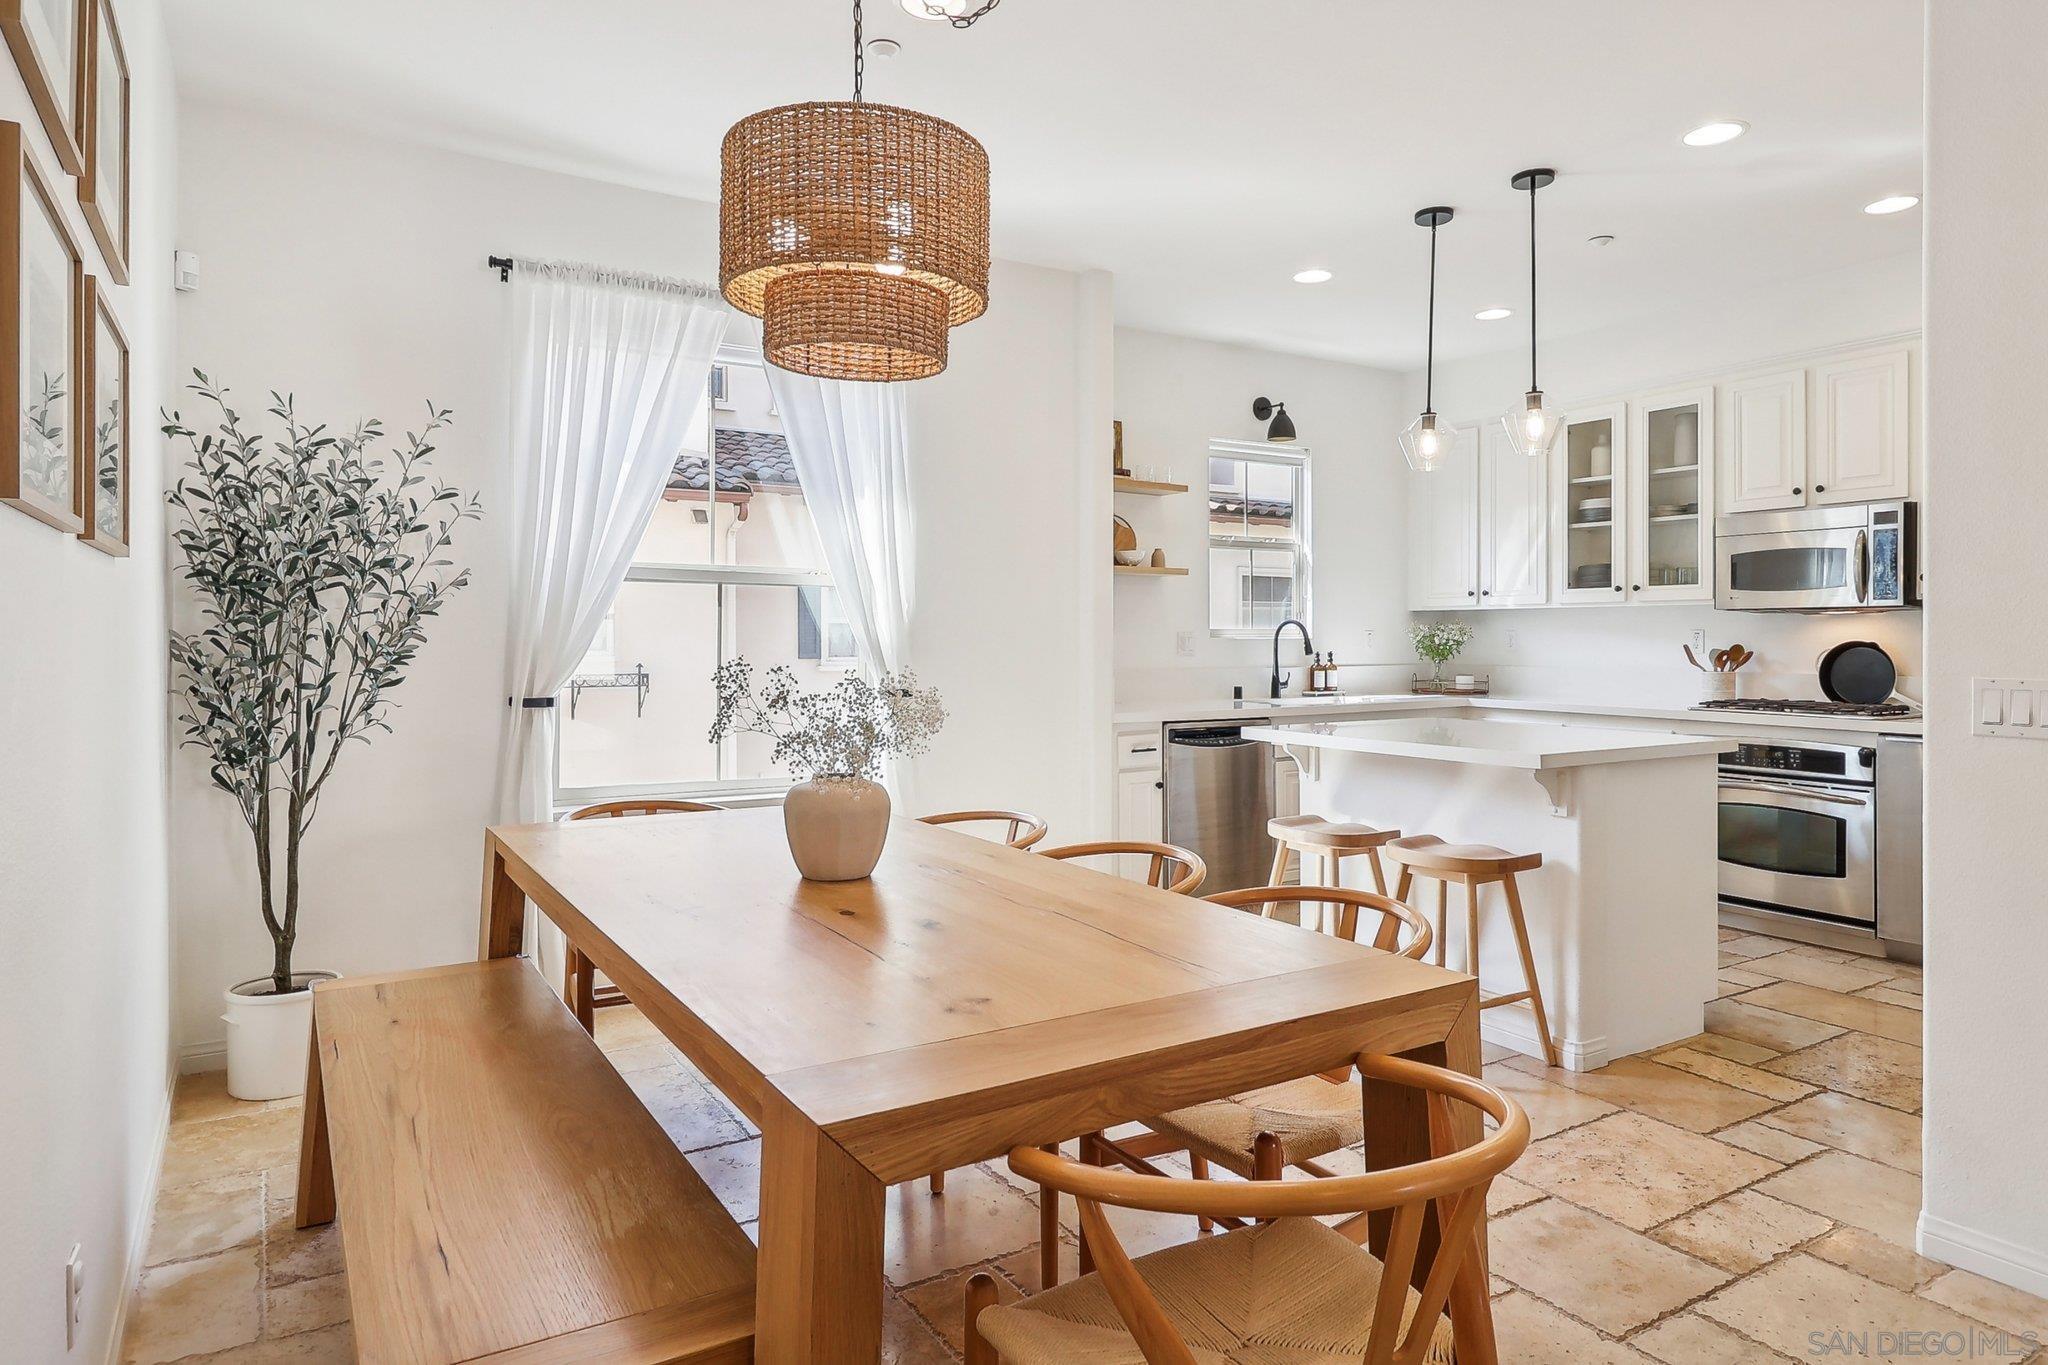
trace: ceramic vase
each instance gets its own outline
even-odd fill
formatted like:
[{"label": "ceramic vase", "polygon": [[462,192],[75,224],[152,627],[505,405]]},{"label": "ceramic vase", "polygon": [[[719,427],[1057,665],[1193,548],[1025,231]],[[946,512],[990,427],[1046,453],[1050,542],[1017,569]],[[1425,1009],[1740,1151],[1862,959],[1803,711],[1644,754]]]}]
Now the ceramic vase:
[{"label": "ceramic vase", "polygon": [[880,784],[854,776],[824,775],[791,787],[783,806],[788,843],[799,872],[806,880],[845,881],[868,877],[877,863],[886,841],[891,805],[887,792]]}]

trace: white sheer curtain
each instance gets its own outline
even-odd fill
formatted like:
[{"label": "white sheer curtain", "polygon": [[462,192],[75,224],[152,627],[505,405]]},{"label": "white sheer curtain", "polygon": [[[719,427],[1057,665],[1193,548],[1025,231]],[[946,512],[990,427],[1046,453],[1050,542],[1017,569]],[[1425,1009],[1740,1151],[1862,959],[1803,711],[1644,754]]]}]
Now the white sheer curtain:
[{"label": "white sheer curtain", "polygon": [[[912,596],[912,519],[905,386],[824,380],[791,373],[769,364],[766,371],[804,496],[817,528],[825,561],[866,665],[877,673],[905,669]],[[890,772],[898,802],[908,801],[910,774],[902,764]]]},{"label": "white sheer curtain", "polygon": [[[582,265],[519,261],[512,274],[511,427],[513,585],[506,676],[508,703],[497,773],[497,817],[510,822],[548,820],[554,798],[556,718],[553,702],[593,640],[616,594],[706,390],[710,366],[730,313],[710,286],[627,275]],[[538,953],[546,980],[559,981],[563,950],[560,933],[528,923],[528,951]]]}]

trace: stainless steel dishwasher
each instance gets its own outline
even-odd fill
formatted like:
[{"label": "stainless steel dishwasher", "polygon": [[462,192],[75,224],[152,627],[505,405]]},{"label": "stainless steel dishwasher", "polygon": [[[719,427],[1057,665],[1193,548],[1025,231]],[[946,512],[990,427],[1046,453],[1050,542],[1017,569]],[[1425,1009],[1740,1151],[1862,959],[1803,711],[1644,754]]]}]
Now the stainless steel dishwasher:
[{"label": "stainless steel dishwasher", "polygon": [[1273,846],[1266,829],[1275,807],[1275,756],[1267,743],[1242,737],[1243,724],[1264,724],[1263,718],[1227,725],[1169,727],[1166,732],[1164,840],[1198,853],[1208,865],[1208,875],[1200,889],[1201,894],[1265,885],[1271,870]]}]

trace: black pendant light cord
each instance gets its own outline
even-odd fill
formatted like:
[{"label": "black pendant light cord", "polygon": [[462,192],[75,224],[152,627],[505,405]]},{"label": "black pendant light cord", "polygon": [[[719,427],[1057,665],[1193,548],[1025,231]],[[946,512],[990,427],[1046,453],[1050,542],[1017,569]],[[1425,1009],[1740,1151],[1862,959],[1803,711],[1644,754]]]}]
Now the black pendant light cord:
[{"label": "black pendant light cord", "polygon": [[1530,392],[1538,390],[1536,346],[1537,322],[1536,207],[1537,182],[1532,176],[1529,191],[1530,242],[1530,280],[1531,379]]},{"label": "black pendant light cord", "polygon": [[1426,363],[1425,412],[1433,412],[1433,376],[1434,314],[1436,281],[1438,224],[1431,222],[1431,233]]}]

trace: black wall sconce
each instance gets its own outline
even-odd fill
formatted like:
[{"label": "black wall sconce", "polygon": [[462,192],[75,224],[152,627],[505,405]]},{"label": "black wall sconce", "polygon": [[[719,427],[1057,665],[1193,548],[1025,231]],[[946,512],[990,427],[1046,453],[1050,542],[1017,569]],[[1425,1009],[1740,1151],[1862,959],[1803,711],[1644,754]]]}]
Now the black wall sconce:
[{"label": "black wall sconce", "polygon": [[1287,413],[1283,402],[1276,402],[1260,396],[1252,404],[1252,413],[1255,419],[1261,421],[1270,421],[1266,439],[1272,443],[1293,443],[1297,437],[1295,426]]}]

